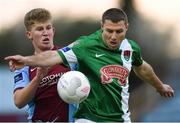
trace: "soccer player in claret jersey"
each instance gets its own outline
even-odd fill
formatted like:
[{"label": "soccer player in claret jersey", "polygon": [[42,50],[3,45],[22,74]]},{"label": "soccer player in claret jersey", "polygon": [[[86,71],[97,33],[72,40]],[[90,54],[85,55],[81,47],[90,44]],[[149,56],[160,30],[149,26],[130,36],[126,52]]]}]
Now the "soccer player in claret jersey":
[{"label": "soccer player in claret jersey", "polygon": [[[73,110],[74,110],[73,106],[68,104],[61,100],[57,92],[57,85],[58,79],[66,72],[70,70],[63,65],[57,65],[47,68],[42,68],[25,66],[24,68],[15,71],[14,82],[14,99],[15,105],[19,108],[21,108],[28,104],[28,121],[39,122],[56,122],[60,121],[64,122],[73,121]],[[30,39],[33,45],[35,55],[45,51],[52,50],[57,50],[57,46],[54,46],[53,42],[54,32],[54,28],[52,24],[52,19],[51,15],[49,11],[43,8],[37,8],[30,11],[25,15],[24,22],[28,39]]]},{"label": "soccer player in claret jersey", "polygon": [[84,36],[80,38],[70,47],[65,47],[56,51],[49,51],[39,54],[32,56],[28,56],[24,57],[20,55],[16,55],[7,57],[5,59],[10,61],[10,69],[12,70],[20,68],[25,65],[36,66],[49,66],[61,63],[69,64],[72,63],[78,63],[78,70],[84,73],[88,78],[90,82],[91,88],[90,94],[87,99],[80,104],[78,110],[75,115],[76,121],[81,123],[84,122],[88,123],[89,122],[131,122],[130,117],[130,112],[128,106],[129,93],[128,92],[129,85],[128,78],[131,70],[134,70],[137,76],[151,85],[159,92],[161,96],[168,97],[172,97],[174,93],[173,89],[168,85],[163,83],[157,76],[154,72],[151,66],[143,59],[141,55],[141,51],[139,45],[134,41],[126,38],[125,36],[128,29],[128,21],[126,13],[122,10],[117,8],[112,8],[106,11],[105,11],[102,17],[101,29],[92,34],[88,36]]}]

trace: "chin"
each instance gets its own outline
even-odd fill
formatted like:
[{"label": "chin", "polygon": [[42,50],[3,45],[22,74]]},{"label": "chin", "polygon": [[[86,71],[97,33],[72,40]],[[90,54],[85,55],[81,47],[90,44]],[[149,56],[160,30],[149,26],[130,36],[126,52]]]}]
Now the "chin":
[{"label": "chin", "polygon": [[47,47],[45,47],[41,48],[45,51],[46,50],[50,50],[54,47],[49,47],[51,46]]},{"label": "chin", "polygon": [[108,47],[112,50],[116,50],[120,47],[114,46],[110,46]]}]

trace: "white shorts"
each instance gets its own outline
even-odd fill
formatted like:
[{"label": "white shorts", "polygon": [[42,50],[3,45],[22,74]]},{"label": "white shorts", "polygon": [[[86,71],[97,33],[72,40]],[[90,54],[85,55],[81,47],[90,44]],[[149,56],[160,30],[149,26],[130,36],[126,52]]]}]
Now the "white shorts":
[{"label": "white shorts", "polygon": [[96,123],[96,122],[86,119],[80,118],[82,119],[75,119],[75,123]]},{"label": "white shorts", "polygon": [[[86,119],[80,118],[82,119],[75,119],[75,122],[73,123],[96,123],[96,122]],[[131,123],[131,122],[130,118],[129,120],[123,122],[127,123]]]}]

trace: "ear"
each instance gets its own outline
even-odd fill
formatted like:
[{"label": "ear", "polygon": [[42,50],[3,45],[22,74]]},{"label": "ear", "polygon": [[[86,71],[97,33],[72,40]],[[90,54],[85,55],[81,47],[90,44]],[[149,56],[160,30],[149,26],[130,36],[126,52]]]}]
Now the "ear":
[{"label": "ear", "polygon": [[101,20],[101,29],[103,29],[103,22]]},{"label": "ear", "polygon": [[129,23],[126,23],[125,25],[126,29],[127,31],[129,27]]},{"label": "ear", "polygon": [[55,27],[53,27],[53,32],[55,35]]},{"label": "ear", "polygon": [[32,35],[30,31],[26,31],[25,35],[26,35],[28,39],[32,40]]}]

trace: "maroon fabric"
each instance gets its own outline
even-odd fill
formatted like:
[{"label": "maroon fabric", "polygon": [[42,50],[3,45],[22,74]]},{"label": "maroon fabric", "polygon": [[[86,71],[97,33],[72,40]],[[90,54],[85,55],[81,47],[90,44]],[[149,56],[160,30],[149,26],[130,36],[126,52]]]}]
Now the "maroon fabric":
[{"label": "maroon fabric", "polygon": [[[55,65],[49,70],[47,76],[46,76],[42,79],[36,92],[36,94],[34,99],[35,103],[35,107],[34,114],[32,120],[35,121],[39,121],[37,120],[44,121],[50,121],[50,122],[54,121],[59,122],[63,122],[68,121],[68,112],[69,108],[68,104],[63,101],[62,101],[57,92],[57,84],[58,80],[61,76],[63,74],[68,71],[70,70],[68,69],[62,65]],[[30,75],[30,79],[31,81],[36,74],[36,72],[37,68],[32,68],[31,66],[29,70]]]}]

